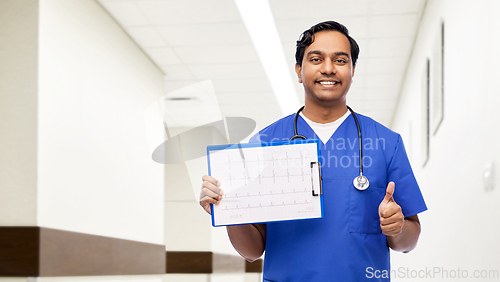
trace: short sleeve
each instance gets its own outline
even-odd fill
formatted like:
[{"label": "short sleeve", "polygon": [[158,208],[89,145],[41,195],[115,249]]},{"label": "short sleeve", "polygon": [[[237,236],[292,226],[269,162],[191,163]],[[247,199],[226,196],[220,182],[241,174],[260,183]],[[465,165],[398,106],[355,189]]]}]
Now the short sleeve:
[{"label": "short sleeve", "polygon": [[404,216],[407,217],[420,213],[428,209],[426,205],[410,164],[401,136],[398,135],[398,138],[393,156],[388,167],[388,180],[395,182],[395,189],[393,197],[397,204],[401,206]]}]

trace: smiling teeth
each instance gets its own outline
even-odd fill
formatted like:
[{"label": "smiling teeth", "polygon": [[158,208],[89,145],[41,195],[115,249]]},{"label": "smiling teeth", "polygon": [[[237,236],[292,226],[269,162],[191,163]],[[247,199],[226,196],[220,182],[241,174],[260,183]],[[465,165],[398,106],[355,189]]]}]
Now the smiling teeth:
[{"label": "smiling teeth", "polygon": [[323,81],[324,82],[320,82],[320,84],[325,85],[333,85],[337,83],[337,82]]}]

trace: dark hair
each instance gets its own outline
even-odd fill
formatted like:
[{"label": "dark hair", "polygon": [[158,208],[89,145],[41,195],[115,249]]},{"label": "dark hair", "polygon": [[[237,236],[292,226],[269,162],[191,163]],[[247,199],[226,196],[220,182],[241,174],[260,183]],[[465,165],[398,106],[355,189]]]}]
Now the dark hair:
[{"label": "dark hair", "polygon": [[343,25],[337,22],[333,21],[326,21],[317,24],[302,33],[296,45],[296,54],[295,52],[296,63],[301,66],[305,50],[309,46],[314,42],[314,34],[321,31],[328,30],[336,31],[340,32],[346,36],[350,43],[351,54],[353,65],[357,65],[356,64],[359,54],[359,47],[355,40],[350,36],[347,28]]}]

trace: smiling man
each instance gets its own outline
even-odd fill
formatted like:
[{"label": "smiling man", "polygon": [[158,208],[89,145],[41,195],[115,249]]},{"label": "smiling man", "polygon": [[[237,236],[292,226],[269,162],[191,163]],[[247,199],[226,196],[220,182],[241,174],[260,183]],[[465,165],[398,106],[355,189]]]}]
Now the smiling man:
[{"label": "smiling man", "polygon": [[[296,56],[297,62],[295,68],[299,82],[303,84],[305,92],[305,107],[302,113],[312,121],[323,124],[334,122],[348,112],[346,106],[346,96],[350,88],[354,74],[357,54],[353,59],[351,55],[351,45],[348,39],[343,33],[333,30],[324,30],[316,33],[308,40],[303,43],[299,41],[298,45],[306,47],[298,49]],[[357,43],[354,47],[356,52],[360,52]],[[307,44],[311,41],[310,45]]]},{"label": "smiling man", "polygon": [[[264,281],[390,281],[390,249],[409,253],[416,245],[420,232],[420,224],[417,214],[427,209],[407,157],[400,135],[392,131],[368,117],[350,111],[347,107],[346,98],[351,85],[360,48],[350,36],[346,27],[336,22],[328,21],[316,25],[305,31],[297,42],[295,69],[300,83],[304,85],[305,105],[296,120],[299,133],[307,138],[321,139],[321,152],[323,180],[324,218],[316,219],[232,226],[227,227],[229,237],[235,249],[249,261],[257,260],[265,251],[264,270]],[[290,115],[270,125],[251,138],[250,142],[265,142],[288,139],[294,135],[294,115]],[[210,214],[210,204],[219,204],[223,194],[223,184],[209,176],[203,176],[200,204]],[[369,176],[369,186],[358,189],[353,184],[360,172],[360,159],[363,165],[363,175]],[[363,158],[358,154],[358,121],[363,143]]]}]

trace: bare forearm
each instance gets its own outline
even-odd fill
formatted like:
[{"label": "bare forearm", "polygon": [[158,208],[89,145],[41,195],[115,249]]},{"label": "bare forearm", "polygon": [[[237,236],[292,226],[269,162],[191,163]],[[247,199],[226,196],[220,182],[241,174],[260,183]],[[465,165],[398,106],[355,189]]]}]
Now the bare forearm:
[{"label": "bare forearm", "polygon": [[239,254],[247,260],[252,261],[256,260],[261,257],[265,249],[265,225],[253,225],[243,225],[227,226],[227,231],[231,242],[233,246]]},{"label": "bare forearm", "polygon": [[416,247],[420,233],[421,229],[419,221],[417,216],[410,216],[412,217],[405,218],[403,227],[401,233],[393,236],[387,236],[387,241],[390,248],[396,251],[407,252],[411,251]]}]

